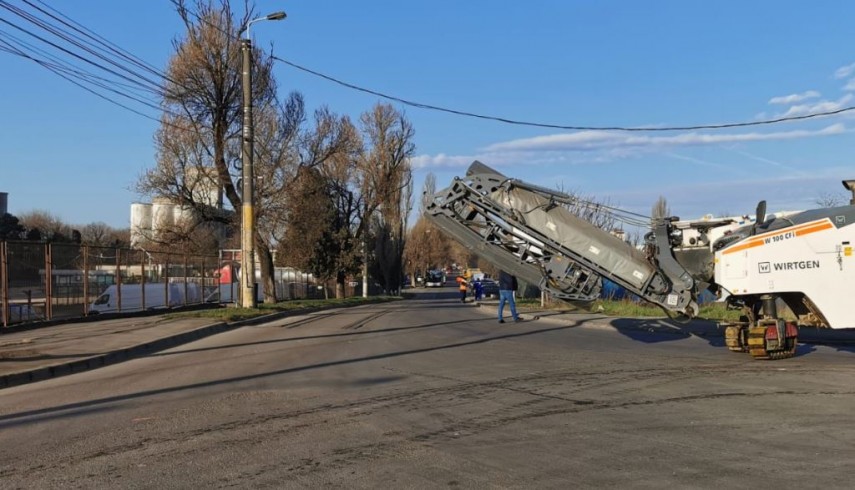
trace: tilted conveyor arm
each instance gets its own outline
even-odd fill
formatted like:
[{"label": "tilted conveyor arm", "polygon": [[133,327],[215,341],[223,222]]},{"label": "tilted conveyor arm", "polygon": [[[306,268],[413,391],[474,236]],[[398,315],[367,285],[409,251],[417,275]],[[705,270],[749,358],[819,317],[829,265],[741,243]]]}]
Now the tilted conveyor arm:
[{"label": "tilted conveyor arm", "polygon": [[673,257],[670,244],[670,222],[666,221],[657,224],[650,236],[650,257],[609,233],[577,217],[558,202],[570,198],[564,194],[508,178],[476,160],[469,168],[465,179],[455,178],[451,186],[435,194],[425,211],[426,217],[453,238],[486,260],[530,283],[537,284],[558,298],[573,301],[590,301],[597,298],[601,290],[603,278],[607,278],[639,296],[668,310],[678,312],[691,317],[697,313],[695,281]]}]

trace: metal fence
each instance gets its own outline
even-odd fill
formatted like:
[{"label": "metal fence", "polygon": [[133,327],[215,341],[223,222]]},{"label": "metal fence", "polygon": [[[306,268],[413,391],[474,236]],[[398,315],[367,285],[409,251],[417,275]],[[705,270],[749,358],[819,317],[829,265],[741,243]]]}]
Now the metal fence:
[{"label": "metal fence", "polygon": [[[72,244],[0,241],[0,298],[2,327],[28,322],[59,320],[106,313],[118,314],[165,308],[173,308],[205,303],[229,303],[236,299],[241,289],[238,283],[239,263],[232,254],[222,252],[217,256],[192,255],[146,251],[141,249],[112,248]],[[276,268],[275,281],[278,299],[293,299],[319,296],[312,276],[292,269]]]},{"label": "metal fence", "polygon": [[221,262],[217,256],[192,256],[176,254],[150,254],[142,250],[100,247],[72,244],[59,244],[24,242],[0,242],[0,296],[3,326],[24,322],[73,318],[98,313],[118,313],[139,311],[156,308],[181,306],[219,300],[219,281]]}]

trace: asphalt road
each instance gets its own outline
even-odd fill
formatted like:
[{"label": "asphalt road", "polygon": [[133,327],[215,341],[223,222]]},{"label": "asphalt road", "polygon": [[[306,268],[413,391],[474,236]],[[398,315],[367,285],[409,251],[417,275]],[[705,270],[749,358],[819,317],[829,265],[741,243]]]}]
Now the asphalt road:
[{"label": "asphalt road", "polygon": [[0,488],[584,488],[588,487],[661,488],[852,487],[851,463],[855,458],[855,393],[853,351],[829,347],[800,346],[797,358],[766,363],[726,351],[720,339],[651,331],[632,320],[607,321],[585,315],[498,325],[493,310],[460,304],[451,287],[438,291],[422,291],[415,300],[314,313],[231,331],[125,363],[5,390],[0,395]]}]

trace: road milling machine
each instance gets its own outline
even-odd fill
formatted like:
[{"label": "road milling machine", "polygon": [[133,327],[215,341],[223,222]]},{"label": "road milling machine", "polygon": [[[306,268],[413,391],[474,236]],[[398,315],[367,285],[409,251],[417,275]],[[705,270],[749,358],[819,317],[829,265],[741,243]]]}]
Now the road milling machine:
[{"label": "road milling machine", "polygon": [[[747,217],[682,221],[675,217],[638,221],[651,229],[644,237],[643,251],[572,213],[569,208],[579,200],[567,194],[510,178],[477,161],[470,166],[464,178],[455,178],[450,186],[430,197],[424,215],[444,232],[482,258],[565,301],[589,303],[599,297],[605,278],[672,315],[691,319],[698,314],[698,297],[707,289],[742,313],[739,321],[721,324],[729,350],[749,353],[757,359],[780,359],[794,356],[799,325],[833,328],[855,327],[855,318],[846,302],[855,283],[855,258],[852,250],[855,231],[855,196],[848,206],[766,215],[765,201],[759,202],[754,220]],[[783,320],[785,307],[791,311],[796,322]],[[854,181],[843,182],[853,192]],[[604,205],[605,212],[619,211]]]}]

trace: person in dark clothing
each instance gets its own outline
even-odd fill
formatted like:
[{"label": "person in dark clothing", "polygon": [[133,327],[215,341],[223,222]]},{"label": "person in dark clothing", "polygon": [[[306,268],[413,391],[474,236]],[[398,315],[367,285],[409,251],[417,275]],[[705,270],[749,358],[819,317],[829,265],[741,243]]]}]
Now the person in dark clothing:
[{"label": "person in dark clothing", "polygon": [[516,312],[514,294],[518,286],[516,277],[504,271],[499,271],[499,296],[500,298],[498,310],[498,323],[504,323],[503,314],[504,305],[507,302],[509,306],[513,320],[516,322],[522,321]]},{"label": "person in dark clothing", "polygon": [[483,285],[480,278],[477,278],[474,283],[473,285],[474,293],[474,298],[476,302],[477,302],[481,301],[483,294]]}]

